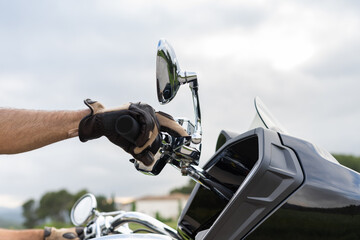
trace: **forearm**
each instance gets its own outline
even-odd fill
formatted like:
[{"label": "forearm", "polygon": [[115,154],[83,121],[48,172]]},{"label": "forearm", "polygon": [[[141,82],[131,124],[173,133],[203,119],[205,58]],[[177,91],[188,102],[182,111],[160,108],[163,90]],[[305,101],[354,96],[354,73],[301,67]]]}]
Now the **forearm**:
[{"label": "forearm", "polygon": [[70,111],[41,111],[33,110],[11,109],[0,109],[0,154],[11,154],[29,151],[43,146],[69,138],[74,137],[78,135],[78,127],[80,120],[88,114],[89,114],[89,110]]},{"label": "forearm", "polygon": [[0,229],[0,240],[43,240],[44,238],[44,230],[39,229],[27,230],[12,230]]}]

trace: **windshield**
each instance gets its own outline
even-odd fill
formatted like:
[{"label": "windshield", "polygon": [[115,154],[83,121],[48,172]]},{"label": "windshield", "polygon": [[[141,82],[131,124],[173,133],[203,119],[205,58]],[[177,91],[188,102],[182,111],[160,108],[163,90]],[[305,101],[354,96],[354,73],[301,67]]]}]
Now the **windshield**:
[{"label": "windshield", "polygon": [[257,113],[252,123],[250,128],[262,127],[265,128],[281,133],[288,133],[285,129],[279,122],[271,113],[258,96],[254,100],[255,107]]},{"label": "windshield", "polygon": [[[261,127],[269,129],[280,133],[289,134],[287,131],[271,113],[266,106],[261,100],[258,96],[254,100],[255,107],[257,113],[251,125],[250,129]],[[316,145],[311,143],[314,148],[314,152],[315,151],[322,157],[330,161],[338,164],[338,162],[329,152],[322,148]]]}]

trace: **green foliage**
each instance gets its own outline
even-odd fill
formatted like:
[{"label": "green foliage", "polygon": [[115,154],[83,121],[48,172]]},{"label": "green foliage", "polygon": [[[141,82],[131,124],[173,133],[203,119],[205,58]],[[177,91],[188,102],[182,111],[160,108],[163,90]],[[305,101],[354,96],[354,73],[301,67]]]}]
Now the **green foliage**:
[{"label": "green foliage", "polygon": [[83,189],[77,192],[78,193],[73,194],[73,203],[70,205],[73,206],[78,199],[84,195],[88,193],[89,192],[85,189]]},{"label": "green foliage", "polygon": [[[26,202],[22,205],[23,211],[23,215],[25,219],[24,226],[27,228],[33,228],[38,227],[51,226],[59,228],[71,226],[70,217],[70,212],[72,207],[77,200],[83,195],[87,193],[87,190],[82,190],[74,194],[72,194],[63,189],[63,190],[52,192],[48,192],[43,195],[38,203],[31,199]],[[102,195],[96,196],[98,206],[98,210],[101,211],[107,212],[116,210],[114,198],[112,198],[109,202],[106,197]]]},{"label": "green foliage", "polygon": [[136,203],[134,200],[131,204],[131,211],[136,211]]},{"label": "green foliage", "polygon": [[334,157],[343,165],[358,172],[360,172],[360,157],[351,155],[337,154],[333,154]]},{"label": "green foliage", "polygon": [[47,218],[57,222],[67,222],[68,220],[68,214],[70,208],[71,210],[73,199],[73,195],[69,193],[65,190],[61,190],[57,192],[49,192],[42,196],[41,200],[40,198],[39,206],[36,211],[37,215],[40,220],[43,219],[43,220],[47,219]]},{"label": "green foliage", "polygon": [[111,200],[108,200],[105,196],[101,195],[97,196],[96,195],[97,205],[97,209],[101,212],[106,212],[115,211],[116,209],[114,197],[111,198]]},{"label": "green foliage", "polygon": [[23,213],[23,215],[25,219],[25,221],[23,225],[28,228],[33,228],[37,225],[37,221],[38,219],[36,213],[35,205],[35,201],[32,199],[31,199],[27,201],[22,205]]},{"label": "green foliage", "polygon": [[179,188],[172,189],[170,192],[170,194],[178,193],[185,194],[190,194],[192,191],[196,183],[192,180],[190,179],[187,185],[184,186]]},{"label": "green foliage", "polygon": [[172,218],[166,218],[162,216],[160,216],[162,215],[158,212],[155,213],[155,218],[160,221],[163,222],[171,222],[172,220]]}]

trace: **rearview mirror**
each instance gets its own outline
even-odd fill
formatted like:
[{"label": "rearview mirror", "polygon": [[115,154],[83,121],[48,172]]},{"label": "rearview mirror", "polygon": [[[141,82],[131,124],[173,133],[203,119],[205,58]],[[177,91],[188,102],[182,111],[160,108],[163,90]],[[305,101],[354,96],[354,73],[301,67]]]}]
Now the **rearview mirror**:
[{"label": "rearview mirror", "polygon": [[161,39],[158,44],[157,51],[156,67],[156,71],[157,89],[158,99],[161,104],[165,104],[171,101],[175,96],[180,86],[178,79],[178,72],[180,68],[174,51],[171,45],[165,40]]},{"label": "rearview mirror", "polygon": [[172,47],[165,39],[161,39],[158,44],[157,48],[156,71],[156,76],[157,90],[158,100],[161,104],[165,104],[170,102],[175,96],[180,86],[180,85],[188,83],[192,93],[194,110],[195,114],[195,124],[192,136],[192,142],[195,144],[200,144],[202,139],[202,135],[201,118],[199,97],[198,90],[198,81],[197,76],[195,72],[182,71],[179,66],[179,64],[174,51]]},{"label": "rearview mirror", "polygon": [[74,204],[74,205],[71,211],[71,220],[74,225],[77,226],[84,224],[93,214],[97,206],[97,202],[95,196],[89,193],[84,195]]},{"label": "rearview mirror", "polygon": [[165,39],[161,39],[158,44],[157,50],[156,69],[157,93],[158,97],[158,101],[162,104],[168,103],[175,97],[178,90],[181,84],[189,83],[195,81],[197,78],[196,73],[181,71],[175,52],[172,47]]}]

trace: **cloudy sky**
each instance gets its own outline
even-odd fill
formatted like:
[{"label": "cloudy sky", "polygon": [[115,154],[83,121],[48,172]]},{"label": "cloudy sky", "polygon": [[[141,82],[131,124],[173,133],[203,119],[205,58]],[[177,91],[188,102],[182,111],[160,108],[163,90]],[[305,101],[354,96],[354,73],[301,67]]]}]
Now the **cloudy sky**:
[{"label": "cloudy sky", "polygon": [[[287,130],[294,135],[311,141],[333,152],[360,155],[360,93],[360,5],[358,1],[280,1],[272,0],[230,1],[159,1],[140,0],[124,1],[117,0],[97,1],[91,0],[77,1],[69,0],[39,1],[0,0],[0,105],[4,107],[38,109],[84,109],[82,99],[89,98],[98,100],[107,106],[115,106],[131,101],[143,101],[174,116],[184,116],[193,119],[193,112],[190,92],[187,87],[181,88],[176,98],[169,105],[161,106],[157,103],[155,84],[155,58],[157,41],[165,37],[174,47],[181,66],[185,70],[197,72],[199,77],[204,141],[201,161],[203,165],[214,151],[217,136],[221,128],[241,133],[247,130],[254,116],[253,98],[258,95]],[[170,189],[188,181],[169,165],[158,177],[145,176],[137,172],[128,161],[129,155],[102,139],[82,144],[76,138],[24,154],[0,156],[0,206],[15,207],[30,198],[39,198],[43,193],[64,188],[74,192],[84,188],[97,194],[124,196],[137,196],[166,193]]]}]

